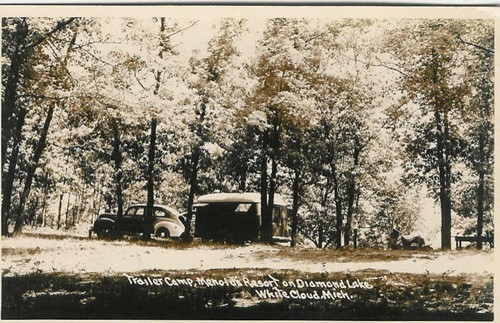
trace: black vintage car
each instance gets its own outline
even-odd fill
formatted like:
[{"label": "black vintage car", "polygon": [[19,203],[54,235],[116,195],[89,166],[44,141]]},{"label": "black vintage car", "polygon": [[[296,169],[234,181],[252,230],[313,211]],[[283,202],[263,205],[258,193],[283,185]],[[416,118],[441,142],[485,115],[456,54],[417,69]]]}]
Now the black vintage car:
[{"label": "black vintage car", "polygon": [[[171,207],[160,205],[154,205],[154,210],[152,227],[152,231],[156,237],[167,238],[179,238],[184,231],[185,227],[180,218],[180,213]],[[144,219],[146,212],[146,204],[136,204],[129,207],[124,213],[122,218],[121,229],[122,232],[128,234],[139,234],[143,233],[144,223]],[[98,216],[89,233],[95,232],[98,237],[108,237],[115,229],[116,219],[117,215],[113,213],[105,213]]]}]

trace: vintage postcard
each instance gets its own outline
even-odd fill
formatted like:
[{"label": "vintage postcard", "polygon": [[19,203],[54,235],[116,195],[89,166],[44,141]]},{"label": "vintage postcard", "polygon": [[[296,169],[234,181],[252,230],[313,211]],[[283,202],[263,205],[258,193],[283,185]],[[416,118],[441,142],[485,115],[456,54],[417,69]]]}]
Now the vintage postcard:
[{"label": "vintage postcard", "polygon": [[40,320],[227,320],[494,321],[494,179],[496,78],[495,62],[500,10],[496,7],[230,6],[161,5],[105,6],[1,6],[2,206],[2,269],[1,318]]}]

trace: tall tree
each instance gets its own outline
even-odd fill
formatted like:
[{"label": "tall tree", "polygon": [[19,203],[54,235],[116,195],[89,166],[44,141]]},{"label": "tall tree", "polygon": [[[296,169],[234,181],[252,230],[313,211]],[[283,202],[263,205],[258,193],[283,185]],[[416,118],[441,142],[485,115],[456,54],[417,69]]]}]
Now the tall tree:
[{"label": "tall tree", "polygon": [[285,148],[287,128],[305,129],[311,116],[309,110],[314,108],[306,90],[310,87],[308,75],[314,74],[318,67],[316,45],[320,43],[324,34],[311,26],[306,19],[269,19],[262,38],[258,43],[257,56],[250,66],[250,73],[257,80],[248,99],[248,108],[247,119],[249,124],[258,124],[260,144],[260,186],[262,213],[261,239],[268,242],[272,241],[273,229],[273,220],[274,196],[277,192],[280,185],[279,170],[286,159],[284,152]]},{"label": "tall tree", "polygon": [[287,183],[291,188],[292,201],[291,210],[291,246],[297,245],[297,235],[299,231],[299,209],[303,202],[306,185],[311,183],[311,173],[312,161],[310,157],[315,152],[311,149],[313,137],[309,128],[297,127],[288,127],[287,130],[285,146],[286,147],[284,165],[290,170],[288,176],[289,179]]},{"label": "tall tree", "polygon": [[51,123],[54,111],[54,105],[51,105],[48,109],[47,115],[45,120],[44,125],[41,131],[41,136],[34,149],[30,167],[28,169],[27,177],[25,181],[24,187],[20,199],[19,204],[19,208],[14,228],[13,234],[15,235],[19,234],[22,230],[23,225],[25,221],[25,211],[26,203],[28,199],[31,188],[32,183],[35,172],[38,166],[39,161],[45,147],[47,138],[47,134]]},{"label": "tall tree", "polygon": [[[70,18],[65,20],[55,21],[54,25],[50,27],[51,29],[30,26],[30,23],[37,22],[26,18],[4,18],[2,22],[3,29],[2,36],[2,52],[8,59],[9,64],[2,64],[3,73],[2,82],[4,89],[2,96],[2,141],[7,144],[11,139],[13,122],[12,117],[15,113],[16,102],[22,93],[20,85],[24,77],[28,76],[25,69],[34,50],[45,42],[50,37],[64,29],[73,22],[76,18]],[[6,160],[7,145],[5,143],[2,147],[2,169]]]},{"label": "tall tree", "polygon": [[[476,247],[482,250],[482,240],[485,214],[491,212],[493,204],[493,152],[494,148],[493,135],[494,128],[493,124],[494,72],[494,40],[493,21],[472,21],[464,26],[456,25],[455,36],[461,44],[469,49],[470,53],[465,77],[471,88],[471,98],[469,102],[467,117],[468,130],[465,135],[467,144],[466,155],[466,163],[473,172],[477,178],[471,189],[475,194],[475,202],[477,218],[476,235],[477,239]],[[467,196],[461,198],[467,201]]]},{"label": "tall tree", "polygon": [[[160,182],[159,169],[163,167],[161,156],[157,149],[168,145],[167,136],[154,132],[147,126],[153,118],[161,132],[166,127],[176,128],[169,123],[175,113],[173,107],[180,101],[172,93],[179,88],[176,69],[171,68],[177,64],[172,37],[193,25],[193,22],[184,27],[163,17],[145,19],[125,18],[95,19],[89,22],[86,32],[78,46],[81,50],[79,64],[86,69],[78,79],[79,84],[88,83],[88,88],[81,87],[75,95],[83,101],[80,107],[69,120],[94,128],[99,136],[91,138],[96,145],[84,145],[82,152],[93,152],[102,166],[114,161],[114,189],[107,188],[105,198],[109,204],[118,204],[119,215],[125,204],[132,200],[148,200],[148,206],[146,210],[146,222],[152,222],[156,183]],[[92,136],[84,132],[84,137],[74,139],[81,141]],[[107,30],[110,25],[114,31],[111,35]],[[113,146],[111,150],[104,150],[104,146]],[[121,39],[120,43],[113,42],[112,39]],[[169,124],[161,127],[161,121]],[[143,237],[149,237],[148,231]]]},{"label": "tall tree", "polygon": [[233,99],[229,91],[231,86],[228,81],[231,74],[232,64],[239,54],[235,42],[241,34],[245,31],[244,20],[230,19],[224,19],[220,23],[217,33],[209,42],[207,56],[200,58],[194,57],[190,60],[191,70],[193,77],[190,86],[194,93],[196,99],[195,104],[194,119],[190,125],[192,140],[190,152],[186,159],[187,168],[186,177],[188,181],[189,189],[187,204],[186,230],[184,235],[187,240],[191,239],[191,228],[192,212],[195,196],[198,192],[200,167],[208,155],[204,155],[211,143],[220,140],[221,126],[220,122],[224,118],[230,119],[234,105]]},{"label": "tall tree", "polygon": [[307,133],[311,148],[307,155],[308,161],[312,168],[310,188],[305,196],[304,211],[308,218],[303,219],[302,231],[320,248],[334,244],[338,248],[351,245],[353,224],[358,221],[364,206],[368,204],[371,192],[370,183],[382,172],[387,172],[380,165],[388,164],[394,157],[376,150],[385,148],[381,143],[385,130],[385,121],[382,113],[385,102],[381,98],[385,93],[379,84],[390,76],[378,74],[374,68],[369,68],[377,47],[378,40],[372,36],[380,28],[371,20],[346,20],[340,22],[330,23],[323,27],[330,37],[323,40],[316,48],[321,54],[315,56],[319,66],[309,78],[311,85],[309,92],[310,97],[315,103],[311,120],[311,129]]},{"label": "tall tree", "polygon": [[[5,89],[2,94],[2,169],[7,161],[7,155],[9,144],[12,148],[7,169],[2,177],[2,235],[8,234],[8,223],[10,215],[13,183],[18,161],[19,149],[22,139],[22,130],[28,110],[28,104],[47,103],[44,98],[54,96],[53,92],[67,89],[67,60],[72,50],[76,34],[71,32],[67,33],[62,38],[69,36],[69,42],[55,40],[54,36],[65,32],[76,18],[61,20],[47,19],[42,23],[36,19],[20,18],[4,19],[2,44],[3,52],[7,57],[10,64],[3,65],[3,74],[2,82]],[[44,149],[47,132],[52,116],[53,106],[50,106],[46,121],[47,129],[43,128],[29,168],[21,200],[19,217],[15,226],[16,233],[21,230],[24,217],[24,209],[30,190],[33,177],[38,165],[38,161]],[[52,47],[54,55],[48,55],[43,51]],[[46,65],[45,69],[37,68],[37,64],[42,62]],[[62,50],[63,54],[59,55],[56,50]]]},{"label": "tall tree", "polygon": [[422,21],[407,21],[408,27],[402,29],[398,35],[404,34],[407,40],[402,42],[399,36],[390,37],[390,45],[400,62],[398,68],[401,73],[401,89],[405,94],[405,99],[417,105],[418,110],[414,111],[414,115],[406,114],[417,118],[409,118],[414,131],[407,139],[407,147],[408,161],[405,166],[408,181],[414,182],[425,183],[439,201],[441,213],[441,248],[446,249],[451,249],[451,235],[452,185],[458,178],[458,173],[453,171],[453,165],[457,163],[463,150],[463,142],[458,125],[462,120],[462,113],[468,92],[464,79],[457,77],[463,53],[463,48],[459,47],[455,38],[450,29],[449,21],[435,20],[424,20]]},{"label": "tall tree", "polygon": [[[154,192],[155,188],[154,182],[155,178],[155,170],[156,140],[157,134],[156,132],[158,120],[157,119],[157,113],[154,111],[156,107],[152,107],[151,112],[153,116],[151,120],[151,131],[148,158],[148,164],[146,176],[147,180],[147,204],[144,225],[143,235],[145,239],[149,239],[151,235],[153,227],[154,205],[155,196]],[[173,48],[170,37],[181,30],[176,26],[168,26],[165,17],[159,17],[159,35],[158,58],[168,66],[170,62],[165,62],[174,55],[177,54]],[[159,67],[154,71],[155,77],[155,82],[153,90],[153,96],[161,97],[160,89],[163,83],[165,78],[171,77],[165,67]],[[139,81],[138,79],[139,84],[143,84]]]}]

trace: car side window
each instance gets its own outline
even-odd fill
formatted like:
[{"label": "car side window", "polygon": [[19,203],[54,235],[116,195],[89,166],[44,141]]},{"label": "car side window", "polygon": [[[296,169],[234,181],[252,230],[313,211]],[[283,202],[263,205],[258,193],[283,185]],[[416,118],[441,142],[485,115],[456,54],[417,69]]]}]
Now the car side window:
[{"label": "car side window", "polygon": [[163,217],[172,218],[172,215],[167,211],[163,209],[157,208],[156,207],[154,216],[157,217]]},{"label": "car side window", "polygon": [[136,210],[136,208],[134,207],[132,207],[128,209],[127,210],[124,214],[124,216],[133,216],[135,214]]},{"label": "car side window", "polygon": [[143,207],[138,207],[135,213],[135,216],[140,217],[144,217],[145,211]]}]

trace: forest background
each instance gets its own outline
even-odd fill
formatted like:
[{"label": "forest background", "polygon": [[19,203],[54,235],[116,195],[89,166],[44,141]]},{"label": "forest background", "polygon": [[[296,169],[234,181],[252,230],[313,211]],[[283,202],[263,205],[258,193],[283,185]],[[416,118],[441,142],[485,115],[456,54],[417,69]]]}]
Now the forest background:
[{"label": "forest background", "polygon": [[[290,204],[292,231],[297,242],[309,241],[320,248],[350,244],[354,227],[363,233],[360,243],[370,247],[385,246],[387,237],[394,227],[406,234],[418,232],[436,247],[451,248],[451,236],[457,234],[480,234],[493,229],[493,95],[494,21],[482,19],[235,19],[115,18],[3,18],[2,26],[2,235],[20,233],[23,225],[51,226],[59,229],[89,225],[99,212],[147,201],[148,181],[153,184],[155,202],[190,211],[196,196],[211,192],[258,191],[269,205],[274,192],[282,194]],[[155,144],[154,154],[149,153],[153,136]]]}]

